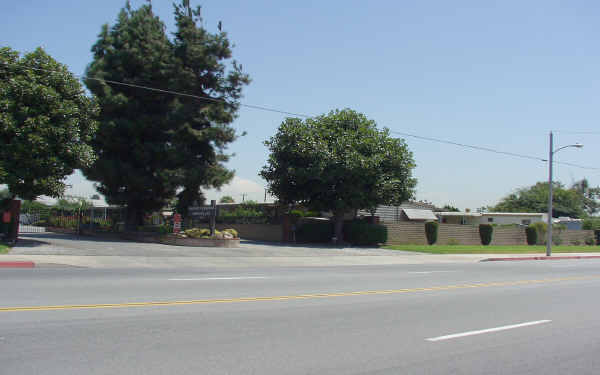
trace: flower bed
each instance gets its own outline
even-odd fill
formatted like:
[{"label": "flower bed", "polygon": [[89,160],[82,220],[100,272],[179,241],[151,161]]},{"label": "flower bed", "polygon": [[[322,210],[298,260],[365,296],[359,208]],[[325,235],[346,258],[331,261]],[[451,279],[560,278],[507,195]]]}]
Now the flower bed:
[{"label": "flower bed", "polygon": [[140,242],[157,243],[180,246],[201,247],[216,247],[237,248],[240,244],[239,238],[193,238],[185,236],[181,234],[166,234],[162,235],[154,232],[125,232],[121,234],[121,238]]}]

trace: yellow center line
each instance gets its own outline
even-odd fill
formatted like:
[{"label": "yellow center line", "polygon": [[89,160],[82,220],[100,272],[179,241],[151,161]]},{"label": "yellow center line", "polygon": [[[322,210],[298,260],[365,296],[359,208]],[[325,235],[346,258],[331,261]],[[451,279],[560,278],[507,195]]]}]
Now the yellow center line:
[{"label": "yellow center line", "polygon": [[582,280],[590,280],[600,278],[600,274],[590,276],[581,276],[528,280],[497,282],[477,283],[416,288],[343,292],[306,294],[281,296],[245,297],[233,298],[167,301],[134,302],[124,303],[88,304],[64,305],[31,306],[17,307],[0,307],[0,312],[41,311],[63,310],[86,309],[123,308],[133,307],[166,306],[205,304],[230,303],[265,301],[275,301],[309,299],[339,297],[369,295],[381,295],[407,293],[413,293],[429,291],[436,291],[504,286],[512,286]]}]

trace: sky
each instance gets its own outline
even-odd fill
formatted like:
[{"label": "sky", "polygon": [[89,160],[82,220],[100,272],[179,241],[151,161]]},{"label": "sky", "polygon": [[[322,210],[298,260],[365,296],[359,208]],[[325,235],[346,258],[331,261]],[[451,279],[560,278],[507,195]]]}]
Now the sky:
[{"label": "sky", "polygon": [[[600,113],[600,29],[596,26],[600,15],[600,3],[595,1],[354,1],[191,1],[193,5],[202,5],[203,26],[215,33],[220,20],[234,45],[233,55],[253,80],[244,90],[243,103],[316,116],[337,108],[353,108],[393,131],[545,158],[548,154],[548,133],[553,130],[555,147],[581,142],[584,149],[567,148],[554,155],[557,160],[600,169],[597,154],[600,144],[600,128],[597,120]],[[396,135],[405,139],[417,163],[414,174],[418,181],[416,198],[440,205],[450,204],[461,209],[493,205],[513,191],[548,179],[547,163]],[[103,23],[113,24],[125,0],[81,1],[56,1],[25,0],[0,2],[0,44],[25,53],[40,46],[76,74],[83,74],[92,57],[90,51]],[[236,154],[227,165],[237,173],[231,184],[218,191],[206,191],[208,200],[231,194],[237,202],[243,199],[264,200],[266,183],[257,175],[269,156],[263,142],[274,134],[286,115],[242,107],[233,127],[248,134],[229,146],[228,151]],[[600,185],[600,171],[556,164],[555,179],[567,185],[586,177],[593,186]],[[93,185],[78,173],[68,178],[69,194],[87,196],[94,194]],[[153,10],[166,24],[168,33],[173,32],[172,1],[153,0]],[[146,2],[131,0],[134,8]]]}]

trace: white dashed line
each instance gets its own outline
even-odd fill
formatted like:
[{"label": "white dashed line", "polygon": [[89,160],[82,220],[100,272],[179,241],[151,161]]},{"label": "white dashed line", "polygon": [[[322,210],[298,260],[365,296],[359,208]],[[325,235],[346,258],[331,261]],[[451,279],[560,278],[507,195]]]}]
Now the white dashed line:
[{"label": "white dashed line", "polygon": [[498,327],[488,329],[472,331],[442,336],[430,338],[425,339],[432,342],[445,340],[475,335],[495,332],[512,329],[535,325],[547,323],[551,322],[551,320],[540,320],[538,321],[534,321],[517,324]]}]

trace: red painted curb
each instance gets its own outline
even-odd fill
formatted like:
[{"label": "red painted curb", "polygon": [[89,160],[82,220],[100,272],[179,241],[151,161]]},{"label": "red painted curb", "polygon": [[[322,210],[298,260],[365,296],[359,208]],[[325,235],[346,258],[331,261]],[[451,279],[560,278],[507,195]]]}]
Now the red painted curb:
[{"label": "red painted curb", "polygon": [[30,261],[6,261],[4,262],[0,261],[0,268],[33,268],[35,267],[35,263]]},{"label": "red painted curb", "polygon": [[549,256],[551,257],[545,256],[539,256],[535,257],[523,257],[501,258],[487,258],[480,261],[510,261],[531,260],[550,260],[573,259],[596,259],[600,258],[600,256]]}]

